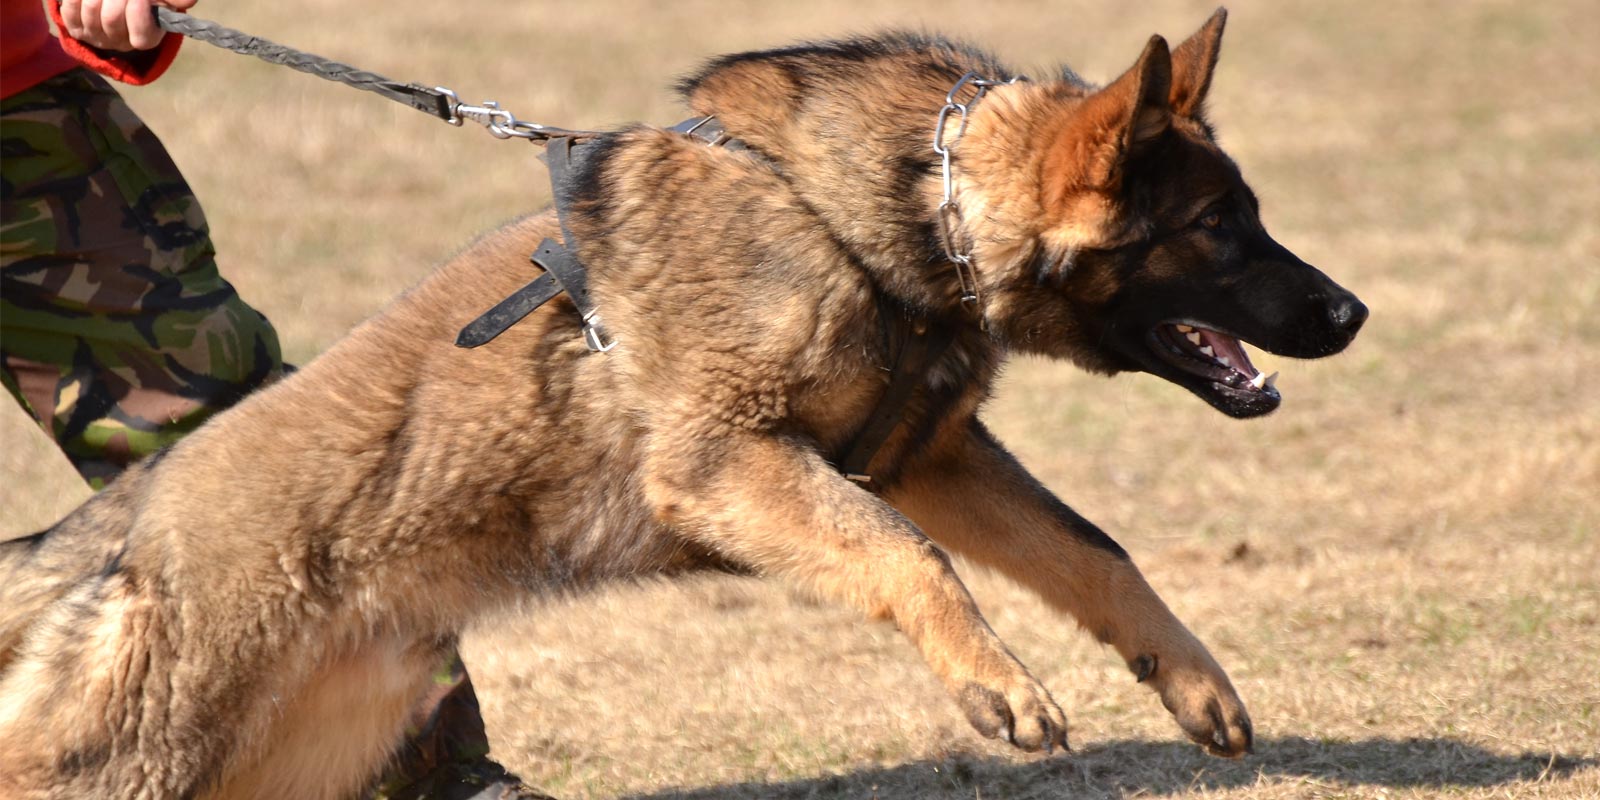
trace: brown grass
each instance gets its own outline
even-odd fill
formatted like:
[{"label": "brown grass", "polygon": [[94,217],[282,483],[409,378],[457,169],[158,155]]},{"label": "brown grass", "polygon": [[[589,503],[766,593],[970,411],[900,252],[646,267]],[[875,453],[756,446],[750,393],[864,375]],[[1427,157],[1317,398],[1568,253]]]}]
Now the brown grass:
[{"label": "brown grass", "polygon": [[[562,797],[816,798],[1279,797],[1600,797],[1600,378],[1600,29],[1600,15],[1585,1],[1332,4],[1301,1],[1235,3],[1212,107],[1224,140],[1263,197],[1276,236],[1363,296],[1374,317],[1350,353],[1325,363],[1280,363],[1286,406],[1267,420],[1233,423],[1179,390],[1139,375],[1105,381],[1045,363],[1018,363],[987,417],[1028,463],[1078,509],[1113,532],[1232,673],[1257,720],[1258,755],[1233,763],[1201,757],[1117,661],[1023,592],[984,574],[971,580],[994,625],[1055,692],[1073,721],[1074,756],[1021,758],[977,739],[897,632],[752,581],[714,580],[618,588],[480,627],[465,646],[501,760]],[[450,128],[383,101],[193,44],[170,77],[127,96],[172,148],[208,208],[226,274],[279,326],[292,359],[306,360],[481,229],[545,203],[544,174],[528,147]],[[1153,30],[1181,38],[1206,18],[1207,3],[947,2],[423,3],[202,4],[220,21],[386,73],[496,98],[524,117],[580,127],[683,116],[665,87],[709,54],[895,25],[956,32],[1039,70],[1064,59],[1092,78],[1113,78]],[[19,533],[47,524],[87,494],[60,458],[9,404],[0,415],[0,532]]]}]

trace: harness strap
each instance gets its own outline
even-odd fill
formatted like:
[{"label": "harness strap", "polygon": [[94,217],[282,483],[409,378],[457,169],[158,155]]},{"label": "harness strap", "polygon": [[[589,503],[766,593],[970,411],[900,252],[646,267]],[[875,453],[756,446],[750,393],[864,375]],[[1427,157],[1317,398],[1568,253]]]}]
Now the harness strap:
[{"label": "harness strap", "polygon": [[551,184],[553,201],[563,239],[569,245],[576,241],[569,226],[571,199],[567,176],[573,164],[572,160],[573,148],[571,139],[563,137],[549,140],[542,158],[546,164]]},{"label": "harness strap", "polygon": [[[596,306],[588,291],[586,270],[569,245],[546,237],[529,258],[543,273],[464,327],[457,336],[456,346],[467,348],[477,347],[495,338],[559,293],[566,291],[584,323],[583,336],[592,350],[607,351],[614,345],[606,336],[600,324]],[[544,158],[552,184],[552,194],[562,238],[567,244],[576,241],[569,228],[570,188],[567,178],[572,166],[573,147],[570,138],[559,137],[549,140]]]},{"label": "harness strap", "polygon": [[874,456],[903,420],[906,407],[928,371],[948,349],[954,338],[954,330],[948,326],[938,325],[931,330],[921,321],[907,325],[907,334],[896,355],[889,384],[874,410],[846,450],[836,466],[847,478],[871,489],[874,480],[868,470]]},{"label": "harness strap", "polygon": [[[574,153],[586,145],[586,141],[575,141],[570,137],[555,137],[547,142],[544,157],[551,181],[553,199],[564,244],[548,238],[542,241],[530,260],[545,272],[475,319],[460,331],[455,342],[458,347],[475,348],[491,341],[556,295],[566,291],[585,323],[584,336],[591,349],[604,352],[612,347],[600,325],[596,307],[588,292],[586,271],[570,246],[575,240],[569,226],[571,200],[568,176],[574,164]],[[690,118],[669,129],[704,140],[708,145],[737,150],[745,149],[743,142],[730,137],[715,116]]]},{"label": "harness strap", "polygon": [[[529,258],[543,273],[467,325],[459,332],[456,342],[457,347],[473,348],[491,341],[556,295],[565,291],[583,319],[585,340],[596,350],[607,350],[602,331],[597,329],[597,310],[588,292],[586,270],[569,248],[547,237]],[[565,137],[548,141],[545,157],[551,181],[554,201],[563,240],[575,241],[568,226],[570,200],[566,178],[571,166],[571,141]]]},{"label": "harness strap", "polygon": [[561,292],[562,288],[552,272],[547,271],[536,279],[515,292],[475,319],[460,331],[455,342],[456,346],[463,348],[474,348],[489,342],[553,297]]}]

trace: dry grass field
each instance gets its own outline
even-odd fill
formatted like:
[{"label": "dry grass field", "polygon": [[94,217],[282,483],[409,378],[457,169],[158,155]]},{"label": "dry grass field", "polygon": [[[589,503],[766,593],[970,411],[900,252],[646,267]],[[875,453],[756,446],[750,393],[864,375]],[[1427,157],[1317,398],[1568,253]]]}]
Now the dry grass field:
[{"label": "dry grass field", "polygon": [[[1223,140],[1261,196],[1276,238],[1362,296],[1373,318],[1348,353],[1323,362],[1256,361],[1283,374],[1284,408],[1262,421],[1232,422],[1180,389],[1142,375],[1096,379],[1052,363],[1015,363],[986,418],[1048,485],[1124,543],[1162,594],[1227,667],[1256,718],[1257,754],[1232,763],[1201,756],[1113,655],[1003,579],[964,569],[990,620],[1068,710],[1075,753],[1026,758],[978,739],[898,632],[756,581],[725,579],[619,587],[478,626],[464,644],[500,760],[561,798],[917,798],[1198,797],[1600,797],[1600,47],[1600,9],[1589,1],[1235,2],[1210,106]],[[226,276],[277,324],[291,360],[304,362],[480,231],[547,203],[545,175],[530,146],[444,125],[386,101],[192,43],[167,79],[125,94],[166,141],[207,207]],[[405,80],[447,84],[471,99],[493,97],[523,117],[580,128],[684,117],[668,86],[711,54],[894,26],[934,29],[977,41],[1038,72],[1065,60],[1090,79],[1108,80],[1130,64],[1152,31],[1181,39],[1211,12],[1206,0],[1018,2],[816,0],[781,2],[207,2],[201,15]],[[12,405],[0,407],[0,537],[41,528],[87,496],[68,467]]]}]

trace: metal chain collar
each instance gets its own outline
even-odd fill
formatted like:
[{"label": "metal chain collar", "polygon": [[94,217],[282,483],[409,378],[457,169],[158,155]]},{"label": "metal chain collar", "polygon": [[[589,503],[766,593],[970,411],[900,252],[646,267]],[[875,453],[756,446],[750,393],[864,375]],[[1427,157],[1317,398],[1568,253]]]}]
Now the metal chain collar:
[{"label": "metal chain collar", "polygon": [[[976,71],[969,71],[960,77],[947,94],[944,105],[939,111],[933,139],[933,149],[942,159],[943,198],[938,210],[939,237],[947,259],[955,265],[961,292],[961,302],[975,312],[981,310],[981,302],[978,277],[969,252],[964,250],[956,238],[963,228],[964,219],[954,193],[952,161],[954,149],[964,136],[967,128],[969,111],[986,93],[990,87],[1011,84],[1025,79],[1019,76],[1006,80],[983,79]],[[976,92],[970,101],[964,103],[957,101],[957,95],[968,86],[976,87]],[[958,123],[952,140],[946,145],[945,136],[953,114]]]}]

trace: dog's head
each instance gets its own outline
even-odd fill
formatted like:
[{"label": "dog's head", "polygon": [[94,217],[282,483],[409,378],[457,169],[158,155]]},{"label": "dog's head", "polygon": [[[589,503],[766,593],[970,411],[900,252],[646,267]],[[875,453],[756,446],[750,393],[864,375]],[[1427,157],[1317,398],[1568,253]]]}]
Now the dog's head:
[{"label": "dog's head", "polygon": [[1161,37],[1152,37],[1135,66],[1106,88],[1094,91],[1069,75],[1060,80],[995,87],[975,108],[968,131],[955,150],[958,197],[984,290],[987,322],[1015,348],[1068,359],[1097,372],[1143,370],[1183,386],[1233,417],[1257,416],[1277,408],[1281,396],[1250,362],[1241,341],[1280,355],[1312,359],[1339,352],[1350,343],[1368,315],[1359,299],[1273,240],[1261,224],[1258,201],[1232,160],[1219,149],[1201,110],[1216,62],[1226,14],[1220,10],[1202,29],[1171,53]]}]

